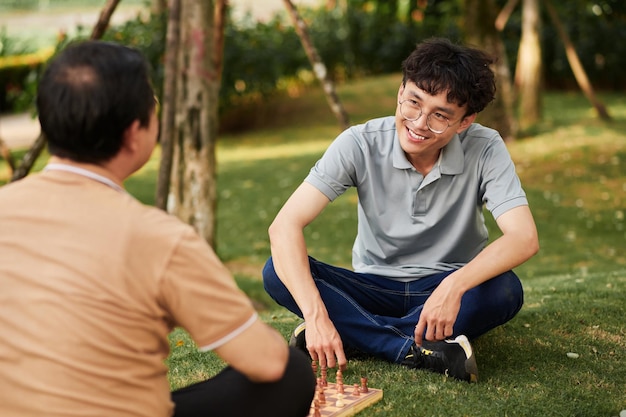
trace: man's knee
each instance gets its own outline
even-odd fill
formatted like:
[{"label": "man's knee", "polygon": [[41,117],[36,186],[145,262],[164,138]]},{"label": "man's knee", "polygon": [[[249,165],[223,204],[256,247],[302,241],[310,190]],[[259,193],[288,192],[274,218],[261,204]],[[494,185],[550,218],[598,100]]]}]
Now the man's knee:
[{"label": "man's knee", "polygon": [[512,306],[515,306],[515,314],[521,309],[524,299],[523,288],[520,280],[517,276],[513,271],[509,271],[501,275],[502,281],[501,288],[500,292],[505,299],[505,303]]}]

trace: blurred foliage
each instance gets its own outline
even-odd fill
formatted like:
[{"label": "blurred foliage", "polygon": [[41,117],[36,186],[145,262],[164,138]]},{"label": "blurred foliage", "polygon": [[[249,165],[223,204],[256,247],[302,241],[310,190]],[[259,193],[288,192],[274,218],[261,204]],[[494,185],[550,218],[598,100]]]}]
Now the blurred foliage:
[{"label": "blurred foliage", "polygon": [[[104,3],[103,0],[2,0],[0,3],[0,11],[18,11],[37,10],[37,11],[79,7],[102,7]],[[147,0],[123,0],[123,4],[146,4]]]},{"label": "blurred foliage", "polygon": [[28,60],[17,62],[9,60],[12,57],[17,57],[35,53],[34,49],[26,42],[8,36],[5,28],[0,28],[0,60],[5,61],[0,63],[0,97],[0,110],[9,109],[20,111],[29,108],[32,95],[32,91],[24,91],[31,89],[30,85],[42,60],[35,62]]},{"label": "blurred foliage", "polygon": [[[346,9],[300,8],[300,13],[309,26],[309,33],[332,78],[341,81],[363,76],[398,72],[404,59],[419,41],[432,36],[444,36],[456,41],[463,39],[463,0],[394,0],[390,1],[350,0]],[[305,53],[286,13],[281,11],[268,21],[258,21],[249,15],[234,21],[231,14],[227,17],[222,81],[219,106],[224,120],[224,110],[243,105],[258,105],[275,93],[298,94],[302,86],[317,82]],[[600,89],[623,89],[626,85],[622,69],[626,62],[626,7],[626,3],[621,0],[575,0],[567,2],[553,2],[585,68],[594,87]],[[163,76],[163,54],[165,42],[166,17],[152,15],[149,19],[139,16],[121,25],[110,27],[104,38],[137,47],[145,53],[153,68],[155,86],[160,92]],[[31,66],[0,68],[0,111],[23,110],[33,103],[33,96],[41,64]],[[542,35],[545,88],[576,89],[577,85],[572,73],[561,41],[547,14],[545,14]],[[502,34],[512,72],[517,62],[517,50],[521,33],[521,7],[517,6]],[[0,31],[0,55],[25,53]],[[225,129],[232,129],[243,124],[225,122]],[[88,37],[87,31],[83,27],[76,37]],[[62,38],[56,48],[61,48],[70,39]],[[507,0],[497,0],[501,8]]]}]

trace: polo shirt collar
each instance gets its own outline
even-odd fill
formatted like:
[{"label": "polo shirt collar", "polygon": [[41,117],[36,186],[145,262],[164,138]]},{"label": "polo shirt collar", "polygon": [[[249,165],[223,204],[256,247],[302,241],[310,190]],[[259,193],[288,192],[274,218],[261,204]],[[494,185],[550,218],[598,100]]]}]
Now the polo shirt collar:
[{"label": "polo shirt collar", "polygon": [[451,141],[443,148],[440,168],[441,174],[452,175],[457,175],[462,173],[464,169],[464,153],[460,139],[458,134],[455,134]]},{"label": "polo shirt collar", "polygon": [[401,149],[400,141],[398,137],[397,130],[394,136],[392,155],[392,159],[393,167],[397,169],[411,169],[412,167],[411,163],[408,160],[402,148]]},{"label": "polo shirt collar", "polygon": [[[440,170],[441,174],[452,175],[457,175],[462,173],[464,168],[464,153],[458,133],[451,140],[443,149],[440,162]],[[393,167],[399,169],[411,169],[412,167],[400,145],[399,139],[396,132],[394,139],[392,155]]]}]

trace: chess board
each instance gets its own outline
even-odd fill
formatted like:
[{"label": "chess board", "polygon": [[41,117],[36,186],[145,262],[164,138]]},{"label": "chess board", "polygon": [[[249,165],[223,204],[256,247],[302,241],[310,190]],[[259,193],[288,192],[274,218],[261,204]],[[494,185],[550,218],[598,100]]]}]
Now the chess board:
[{"label": "chess board", "polygon": [[[319,404],[319,416],[324,417],[343,417],[352,416],[360,411],[382,399],[383,397],[383,390],[367,387],[367,392],[361,392],[360,387],[348,385],[344,386],[344,392],[342,400],[343,406],[336,406],[340,396],[338,395],[337,384],[329,382],[323,388],[324,403],[319,403],[319,386],[316,392],[315,397],[312,403],[309,417],[315,417],[315,406],[316,400]],[[359,391],[358,395],[355,395],[355,389]]]}]

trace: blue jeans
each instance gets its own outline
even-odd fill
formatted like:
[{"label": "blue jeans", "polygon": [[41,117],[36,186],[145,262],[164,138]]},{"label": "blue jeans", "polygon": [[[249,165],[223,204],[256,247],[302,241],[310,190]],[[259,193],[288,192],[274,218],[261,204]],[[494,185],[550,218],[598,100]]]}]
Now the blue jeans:
[{"label": "blue jeans", "polygon": [[[345,348],[352,348],[394,363],[401,363],[414,340],[413,334],[424,304],[430,295],[451,271],[432,275],[409,282],[399,282],[384,276],[360,273],[322,263],[310,257],[309,262],[313,277],[330,317],[341,337]],[[455,324],[453,337],[463,334],[472,339],[481,335],[513,318],[523,305],[523,290],[520,280],[512,271],[508,271],[470,290],[464,294]],[[278,303],[300,317],[302,313],[291,295],[275,272],[272,258],[269,258],[263,270],[264,286],[269,295]]]}]

